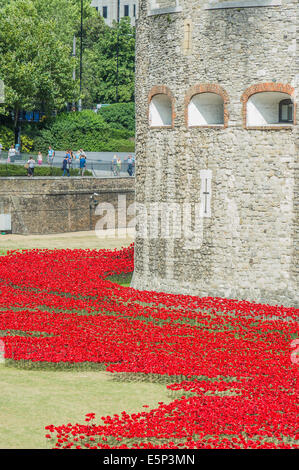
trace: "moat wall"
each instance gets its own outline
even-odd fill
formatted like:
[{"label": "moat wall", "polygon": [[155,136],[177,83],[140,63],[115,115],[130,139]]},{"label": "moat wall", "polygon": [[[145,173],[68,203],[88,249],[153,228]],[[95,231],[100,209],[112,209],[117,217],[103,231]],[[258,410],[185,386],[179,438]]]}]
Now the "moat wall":
[{"label": "moat wall", "polygon": [[[135,183],[133,178],[109,178],[79,177],[63,178],[47,177],[21,178],[10,177],[8,178],[0,178],[0,214],[11,214],[11,231],[15,234],[45,234],[93,230],[97,222],[106,212],[97,215],[95,211],[98,204],[112,204],[114,209],[115,227],[126,227],[125,213],[119,214],[119,209],[124,212],[129,205],[135,202]],[[119,196],[122,200],[119,207]],[[123,205],[126,200],[126,207]]]}]

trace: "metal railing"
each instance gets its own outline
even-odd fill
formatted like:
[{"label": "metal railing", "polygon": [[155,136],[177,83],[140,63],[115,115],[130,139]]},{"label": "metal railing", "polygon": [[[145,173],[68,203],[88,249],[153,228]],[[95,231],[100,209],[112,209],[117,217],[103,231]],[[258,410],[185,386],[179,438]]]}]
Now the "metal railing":
[{"label": "metal railing", "polygon": [[[37,154],[28,153],[24,154],[16,155],[16,157],[9,162],[7,160],[8,152],[4,152],[2,151],[0,155],[0,176],[15,176],[19,176],[20,170],[14,175],[13,172],[12,165],[24,167],[23,168],[24,177],[27,175],[27,171],[24,165],[32,156],[35,161],[35,174],[42,173],[42,171],[37,171],[41,168],[48,168],[47,176],[62,176],[63,174],[62,166],[63,158],[59,157],[55,157],[53,163],[49,164],[46,157],[43,157],[42,165],[38,165],[37,160]],[[102,161],[88,160],[88,157],[85,172],[85,176],[90,176],[90,172],[92,176],[105,177],[122,177],[135,176],[135,166],[132,167],[130,173],[128,163],[123,160],[120,167],[108,161]],[[71,170],[71,176],[80,176],[80,164],[79,159],[74,159],[70,168],[72,170],[77,170],[75,175]]]}]

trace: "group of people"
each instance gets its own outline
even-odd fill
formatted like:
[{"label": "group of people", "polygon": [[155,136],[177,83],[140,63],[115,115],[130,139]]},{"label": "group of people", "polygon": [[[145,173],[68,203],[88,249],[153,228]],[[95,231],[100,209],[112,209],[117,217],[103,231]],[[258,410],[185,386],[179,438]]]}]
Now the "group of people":
[{"label": "group of people", "polygon": [[[118,177],[120,175],[121,167],[122,163],[120,158],[116,155],[114,155],[112,161],[111,169],[114,176]],[[129,175],[130,176],[134,176],[135,172],[135,158],[130,155],[129,154],[127,161],[128,166],[127,171]]]},{"label": "group of people", "polygon": [[[75,155],[72,151],[68,149],[63,160],[62,165],[63,176],[70,176],[70,169],[72,168],[74,161],[79,160],[79,167],[80,175],[83,176],[86,168],[86,164],[87,158],[85,152],[81,148]],[[32,156],[30,156],[29,160],[26,162],[25,167],[27,170],[27,177],[33,177],[34,173],[36,162]],[[55,155],[55,152],[50,145],[49,147],[47,157],[47,161],[48,165],[53,166],[54,159]],[[40,167],[43,161],[43,157],[41,152],[38,152],[37,159],[37,163]]]},{"label": "group of people", "polygon": [[[84,176],[87,165],[87,157],[83,149],[81,149],[75,153],[70,149],[68,149],[63,160],[61,169],[63,173],[62,176],[70,176],[70,171],[72,167],[77,167],[81,176]],[[39,150],[36,162],[32,155],[24,165],[27,170],[27,176],[32,178],[36,164],[40,167],[43,163],[43,155]],[[111,164],[111,171],[115,177],[119,177],[122,166],[122,159],[115,154],[113,157]],[[135,157],[130,154],[126,160],[127,164],[127,171],[130,177],[135,175]],[[15,157],[18,153],[18,149],[12,144],[8,152],[7,163],[14,162]],[[47,164],[52,167],[54,163],[55,153],[54,149],[50,146],[49,146],[47,154]],[[2,150],[2,146],[0,143],[0,155]]]},{"label": "group of people", "polygon": [[79,161],[79,171],[81,176],[84,176],[84,174],[87,164],[87,157],[83,149],[80,149],[75,156],[71,149],[67,151],[62,164],[63,176],[68,175],[66,176],[70,176],[70,169],[71,169],[74,162],[78,159]]}]

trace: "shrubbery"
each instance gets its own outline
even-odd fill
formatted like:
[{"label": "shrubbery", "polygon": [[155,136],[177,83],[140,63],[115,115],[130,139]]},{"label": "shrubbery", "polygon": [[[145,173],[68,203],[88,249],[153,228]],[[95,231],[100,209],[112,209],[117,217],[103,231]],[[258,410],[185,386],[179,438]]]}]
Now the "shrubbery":
[{"label": "shrubbery", "polygon": [[37,150],[45,151],[50,145],[57,150],[65,150],[69,148],[75,150],[82,148],[86,151],[134,151],[134,131],[125,127],[126,122],[124,116],[126,106],[118,110],[115,108],[106,121],[106,114],[99,113],[89,110],[85,110],[81,112],[62,113],[54,119],[49,120],[44,127],[35,137],[34,149]]},{"label": "shrubbery", "polygon": [[[13,164],[2,164],[0,167],[0,177],[27,176],[27,169],[23,165]],[[36,166],[34,172],[34,176],[62,176],[62,169],[57,167],[40,167]],[[70,176],[79,176],[79,169],[70,169]],[[92,176],[92,173],[90,171],[86,170],[84,174],[86,176]]]},{"label": "shrubbery", "polygon": [[13,130],[8,127],[7,127],[4,125],[0,125],[0,142],[2,145],[4,150],[5,149],[9,149],[10,147],[14,142],[14,134]]},{"label": "shrubbery", "polygon": [[127,129],[131,131],[135,131],[135,103],[116,103],[118,104],[113,104],[106,107],[102,107],[99,112],[103,117],[106,122],[116,129]]},{"label": "shrubbery", "polygon": [[[103,108],[97,113],[90,110],[85,110],[81,112],[62,113],[55,118],[50,118],[41,123],[36,124],[32,123],[24,123],[22,127],[22,152],[34,151],[36,152],[40,151],[45,152],[50,145],[56,150],[63,150],[72,149],[75,151],[82,148],[86,151],[91,151],[133,152],[135,147],[134,140],[135,116],[134,103],[121,103],[107,106]],[[14,141],[14,134],[11,128],[1,124],[0,129],[0,140],[4,149],[8,149]]]}]

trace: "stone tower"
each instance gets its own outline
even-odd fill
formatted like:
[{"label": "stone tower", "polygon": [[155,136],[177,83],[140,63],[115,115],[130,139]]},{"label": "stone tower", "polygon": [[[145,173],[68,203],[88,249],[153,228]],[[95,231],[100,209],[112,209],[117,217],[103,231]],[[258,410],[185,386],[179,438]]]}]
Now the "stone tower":
[{"label": "stone tower", "polygon": [[299,77],[298,54],[299,8],[296,0],[140,0],[137,27],[136,96],[136,182],[137,226],[135,248],[135,270],[132,285],[138,289],[241,299],[276,305],[298,306],[298,202],[294,199],[298,190],[298,177],[295,173],[299,135],[296,119]]}]

